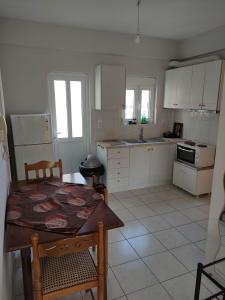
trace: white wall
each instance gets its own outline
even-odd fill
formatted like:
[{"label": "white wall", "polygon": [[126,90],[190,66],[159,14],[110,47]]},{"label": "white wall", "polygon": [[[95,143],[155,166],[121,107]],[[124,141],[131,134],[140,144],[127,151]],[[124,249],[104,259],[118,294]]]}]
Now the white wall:
[{"label": "white wall", "polygon": [[[133,35],[117,34],[84,30],[79,30],[67,27],[40,24],[31,22],[15,21],[2,19],[0,28],[0,59],[5,95],[6,113],[39,113],[49,111],[47,81],[47,77],[50,72],[58,71],[71,72],[83,72],[89,75],[89,96],[92,109],[91,117],[92,119],[92,141],[99,139],[126,137],[137,137],[138,133],[138,128],[128,128],[121,125],[120,116],[119,111],[105,113],[94,111],[94,70],[96,65],[101,63],[116,64],[124,64],[128,75],[137,75],[155,77],[157,78],[157,123],[146,127],[145,132],[145,136],[157,136],[162,134],[162,132],[171,128],[172,112],[167,110],[162,110],[164,78],[164,71],[167,67],[168,59],[177,56],[177,42],[160,39],[144,39],[140,45],[136,45],[133,40]],[[102,128],[98,130],[96,124],[99,119],[103,120]]]},{"label": "white wall", "polygon": [[183,133],[183,138],[198,141],[205,143],[216,145],[217,137],[217,133],[219,117],[219,114],[211,113],[201,115],[200,113],[195,112],[191,112],[183,110],[177,110],[175,114],[175,122],[180,122],[184,124]]},{"label": "white wall", "polygon": [[194,56],[202,55],[204,54],[216,52],[224,57],[225,51],[224,53],[225,47],[225,26],[214,29],[214,30],[204,33],[188,39],[183,40],[180,45],[180,55],[182,58],[186,58]]},{"label": "white wall", "polygon": [[3,150],[2,144],[0,144],[0,299],[5,300],[11,300],[12,298],[12,282],[11,284],[12,276],[12,261],[10,253],[9,255],[4,253],[4,239],[5,219],[6,201],[7,199],[9,183],[9,176],[7,162],[2,158]]}]

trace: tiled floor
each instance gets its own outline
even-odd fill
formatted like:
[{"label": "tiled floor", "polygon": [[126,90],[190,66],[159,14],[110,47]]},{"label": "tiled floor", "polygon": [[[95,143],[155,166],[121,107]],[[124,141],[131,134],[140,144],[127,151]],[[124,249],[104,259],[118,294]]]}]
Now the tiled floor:
[{"label": "tiled floor", "polygon": [[[195,283],[195,272],[197,262],[204,261],[204,254],[209,204],[209,196],[198,198],[193,197],[183,191],[171,186],[167,185],[158,187],[142,189],[111,194],[110,195],[109,205],[124,222],[126,227],[109,232],[109,265],[108,288],[108,299],[133,300],[193,300],[194,287]],[[63,299],[67,300],[87,300],[91,299],[90,295],[86,293],[80,293]],[[17,273],[16,288],[17,300],[23,299],[22,295],[21,276]],[[211,286],[204,280],[201,290],[202,297],[206,297],[210,295],[212,291]],[[225,235],[225,227],[220,230]]]}]

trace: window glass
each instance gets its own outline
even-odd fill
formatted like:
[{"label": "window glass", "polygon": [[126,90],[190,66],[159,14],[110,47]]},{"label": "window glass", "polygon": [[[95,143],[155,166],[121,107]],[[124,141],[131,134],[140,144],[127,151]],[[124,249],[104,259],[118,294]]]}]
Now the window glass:
[{"label": "window glass", "polygon": [[67,105],[66,86],[66,81],[64,80],[54,80],[54,87],[55,101],[56,117],[57,137],[60,138],[68,138],[68,131],[67,112]]},{"label": "window glass", "polygon": [[81,137],[83,136],[83,132],[82,113],[82,86],[81,81],[70,81],[71,102],[71,108],[72,128],[72,137]]},{"label": "window glass", "polygon": [[156,79],[149,77],[138,77],[128,76],[126,80],[126,90],[125,113],[125,118],[127,121],[132,120],[135,118],[134,122],[125,122],[125,124],[135,124],[137,121],[143,124],[147,124],[150,122],[154,122],[156,118],[155,117],[155,95]]},{"label": "window glass", "polygon": [[134,103],[135,105],[134,98],[134,90],[126,90],[126,106],[125,115],[125,119],[133,119],[134,117]]},{"label": "window glass", "polygon": [[145,119],[149,120],[150,112],[150,94],[151,94],[150,90],[141,90],[141,119],[143,118],[147,118]]}]

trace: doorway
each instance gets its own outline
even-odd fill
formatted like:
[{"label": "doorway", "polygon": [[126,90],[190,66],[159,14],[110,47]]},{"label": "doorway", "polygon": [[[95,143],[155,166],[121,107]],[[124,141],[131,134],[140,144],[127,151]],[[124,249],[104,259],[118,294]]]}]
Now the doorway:
[{"label": "doorway", "polygon": [[63,163],[64,173],[78,172],[80,162],[84,160],[90,147],[90,132],[89,128],[90,122],[90,114],[88,102],[88,79],[87,75],[78,73],[65,74],[65,73],[53,73],[49,75],[50,96],[51,100],[52,126],[55,159],[62,159]]}]

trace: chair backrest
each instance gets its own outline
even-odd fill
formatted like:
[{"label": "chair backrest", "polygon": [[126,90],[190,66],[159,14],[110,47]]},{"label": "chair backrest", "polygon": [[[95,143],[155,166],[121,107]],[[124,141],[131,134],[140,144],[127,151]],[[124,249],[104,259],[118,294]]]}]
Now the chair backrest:
[{"label": "chair backrest", "polygon": [[[28,181],[30,180],[29,176],[29,172],[35,171],[36,179],[42,178],[53,177],[54,175],[54,169],[56,169],[57,167],[59,173],[59,177],[62,178],[62,162],[63,161],[59,160],[55,162],[53,161],[40,161],[36,163],[30,164],[25,163],[24,165],[26,181]],[[47,176],[47,170],[49,170],[49,176]],[[42,174],[40,174],[40,171],[42,171]]]},{"label": "chair backrest", "polygon": [[[73,238],[69,238],[53,242],[43,244],[39,244],[39,236],[37,233],[32,235],[31,239],[33,252],[34,281],[35,289],[40,297],[42,288],[41,277],[42,273],[41,267],[41,263],[40,261],[41,257],[57,257],[62,256],[89,249],[91,247],[98,245],[98,260],[97,258],[98,281],[102,283],[98,285],[102,287],[104,283],[105,271],[105,255],[104,232],[104,227],[102,222],[99,222],[98,228],[98,232],[83,236],[77,236]],[[104,286],[101,290],[101,294],[103,292]],[[42,299],[41,297],[37,299]]]}]

